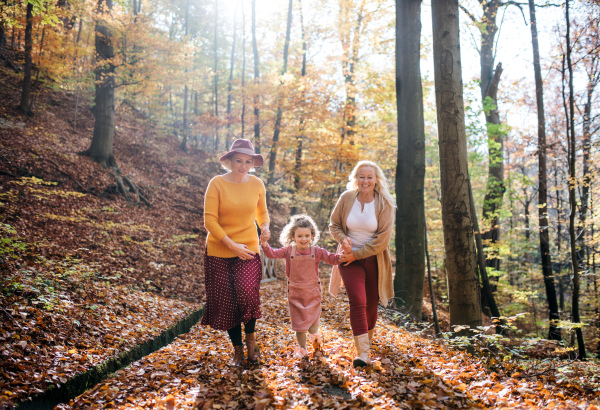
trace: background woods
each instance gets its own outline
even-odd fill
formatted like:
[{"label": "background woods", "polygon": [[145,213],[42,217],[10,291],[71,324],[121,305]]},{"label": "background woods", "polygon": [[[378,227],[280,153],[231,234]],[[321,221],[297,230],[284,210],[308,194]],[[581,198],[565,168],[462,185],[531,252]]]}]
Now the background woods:
[{"label": "background woods", "polygon": [[[202,299],[203,192],[210,177],[221,171],[217,159],[236,137],[250,138],[267,162],[256,174],[266,182],[275,238],[290,214],[307,212],[323,229],[320,245],[335,249],[328,231],[329,216],[354,164],[361,159],[375,160],[385,172],[398,204],[395,236],[391,243],[395,273],[394,320],[423,327],[433,315],[425,279],[427,255],[443,331],[450,332],[452,325],[465,325],[485,335],[466,344],[540,343],[538,354],[582,359],[600,355],[600,313],[598,180],[600,112],[600,6],[595,1],[575,0],[557,3],[484,0],[447,1],[381,0],[99,0],[0,0],[0,142],[0,253],[3,320],[20,325],[19,303],[40,310],[39,320],[51,320],[63,290],[90,315],[109,307],[93,302],[93,295],[106,301],[117,286],[149,295],[147,305],[181,314],[197,309]],[[134,317],[135,306],[113,307]],[[87,328],[81,317],[75,330],[83,334]],[[79,238],[67,232],[85,227]],[[13,331],[3,330],[2,337],[13,338]],[[96,258],[107,266],[96,269]],[[496,333],[512,338],[501,342]],[[100,334],[87,344],[99,343]]]}]

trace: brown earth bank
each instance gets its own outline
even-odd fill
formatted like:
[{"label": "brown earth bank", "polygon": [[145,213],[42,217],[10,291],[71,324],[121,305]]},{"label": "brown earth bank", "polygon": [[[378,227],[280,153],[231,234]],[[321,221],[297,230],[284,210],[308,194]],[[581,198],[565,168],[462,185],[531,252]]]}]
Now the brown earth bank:
[{"label": "brown earth bank", "polygon": [[34,117],[25,117],[17,111],[20,81],[15,72],[2,70],[0,76],[0,318],[0,402],[14,403],[48,388],[64,384],[70,377],[153,337],[200,307],[203,296],[202,275],[205,231],[202,223],[203,194],[209,175],[218,172],[215,163],[207,160],[204,153],[191,146],[188,153],[181,152],[176,141],[153,132],[151,126],[122,103],[116,116],[115,156],[121,171],[132,179],[150,200],[151,207],[128,202],[117,193],[114,176],[88,158],[77,154],[89,146],[93,128],[90,98],[79,100],[77,128],[73,128],[76,97],[71,93],[40,88]]}]

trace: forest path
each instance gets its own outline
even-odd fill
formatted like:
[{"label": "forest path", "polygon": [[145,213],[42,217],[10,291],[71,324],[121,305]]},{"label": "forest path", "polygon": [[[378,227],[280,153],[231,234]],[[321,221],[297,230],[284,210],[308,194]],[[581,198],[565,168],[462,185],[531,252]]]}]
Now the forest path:
[{"label": "forest path", "polygon": [[575,408],[596,408],[584,402],[564,401],[571,393],[556,386],[544,386],[539,380],[504,377],[488,372],[478,359],[398,327],[389,318],[379,317],[372,351],[373,365],[361,370],[352,369],[354,346],[349,324],[347,299],[344,292],[336,299],[324,294],[321,328],[324,338],[324,354],[312,354],[303,360],[293,359],[294,333],[289,327],[284,280],[262,284],[261,293],[263,318],[257,323],[257,337],[262,353],[262,364],[234,369],[228,365],[233,350],[226,333],[198,325],[170,345],[125,368],[70,403],[57,408],[181,408],[222,409],[251,408],[255,409],[280,408],[499,408],[506,406],[524,408]]}]

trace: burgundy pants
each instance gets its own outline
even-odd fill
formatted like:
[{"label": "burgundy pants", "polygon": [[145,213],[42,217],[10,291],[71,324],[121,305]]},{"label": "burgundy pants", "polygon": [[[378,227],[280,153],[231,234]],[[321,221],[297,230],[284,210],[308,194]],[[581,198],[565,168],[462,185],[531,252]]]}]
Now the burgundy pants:
[{"label": "burgundy pants", "polygon": [[378,296],[378,268],[376,255],[367,258],[355,261],[347,266],[339,265],[340,272],[349,298],[350,306],[350,319],[353,335],[358,336],[366,333],[375,327],[377,318]]}]

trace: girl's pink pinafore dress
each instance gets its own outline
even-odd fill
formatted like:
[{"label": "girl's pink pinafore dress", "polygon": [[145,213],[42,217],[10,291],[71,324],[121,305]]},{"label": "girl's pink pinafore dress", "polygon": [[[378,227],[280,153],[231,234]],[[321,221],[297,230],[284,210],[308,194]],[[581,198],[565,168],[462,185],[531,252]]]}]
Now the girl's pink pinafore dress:
[{"label": "girl's pink pinafore dress", "polygon": [[321,283],[315,271],[315,246],[310,247],[311,255],[296,255],[296,246],[293,244],[290,259],[290,273],[288,279],[288,303],[290,314],[292,331],[305,332],[310,328],[320,316],[321,312]]}]

